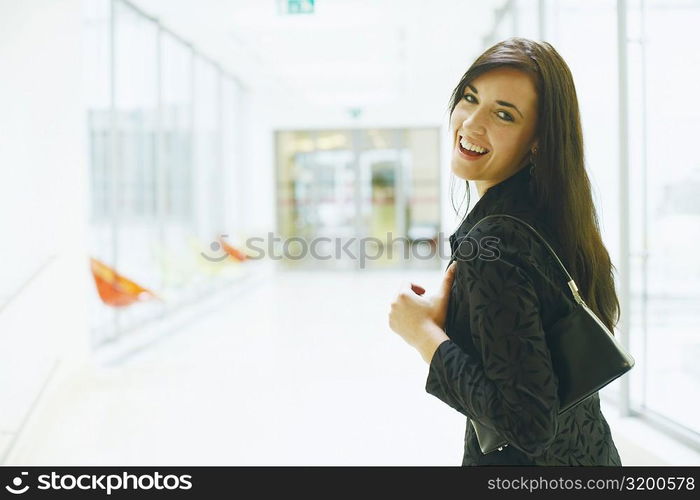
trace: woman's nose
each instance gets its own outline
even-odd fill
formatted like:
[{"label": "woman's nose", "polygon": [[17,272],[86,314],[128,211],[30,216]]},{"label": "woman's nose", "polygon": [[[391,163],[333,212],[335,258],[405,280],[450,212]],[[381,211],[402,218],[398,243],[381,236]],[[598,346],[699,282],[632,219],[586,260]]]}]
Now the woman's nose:
[{"label": "woman's nose", "polygon": [[462,123],[462,129],[468,132],[479,135],[483,135],[485,133],[484,114],[481,110],[476,110],[469,115]]}]

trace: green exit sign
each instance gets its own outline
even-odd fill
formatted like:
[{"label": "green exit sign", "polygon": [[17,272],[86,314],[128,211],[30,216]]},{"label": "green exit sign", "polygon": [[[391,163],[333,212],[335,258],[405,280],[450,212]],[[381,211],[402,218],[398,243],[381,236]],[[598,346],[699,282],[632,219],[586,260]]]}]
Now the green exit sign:
[{"label": "green exit sign", "polygon": [[313,14],[314,12],[315,0],[282,0],[279,2],[281,10],[284,14]]}]

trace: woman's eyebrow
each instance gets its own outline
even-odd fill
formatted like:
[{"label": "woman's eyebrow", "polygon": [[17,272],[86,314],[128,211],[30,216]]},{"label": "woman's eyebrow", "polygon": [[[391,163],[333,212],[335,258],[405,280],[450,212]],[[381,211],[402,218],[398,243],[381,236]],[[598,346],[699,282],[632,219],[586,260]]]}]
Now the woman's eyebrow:
[{"label": "woman's eyebrow", "polygon": [[[514,104],[505,101],[499,100],[495,102],[503,106],[509,107],[514,109],[519,113],[522,118],[524,118],[523,114],[520,111]],[[467,88],[468,86],[475,94],[479,94],[476,88],[472,85],[471,84],[467,84]]]}]

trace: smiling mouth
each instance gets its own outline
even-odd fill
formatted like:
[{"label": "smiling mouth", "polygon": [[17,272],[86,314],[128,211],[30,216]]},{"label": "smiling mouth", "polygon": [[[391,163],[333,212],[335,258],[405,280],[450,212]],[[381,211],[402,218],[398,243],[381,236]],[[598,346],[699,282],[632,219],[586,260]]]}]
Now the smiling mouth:
[{"label": "smiling mouth", "polygon": [[476,151],[472,151],[463,147],[461,141],[457,141],[457,146],[462,153],[462,154],[475,158],[479,156],[483,156],[488,154],[492,151],[487,150],[482,153],[477,153]]}]

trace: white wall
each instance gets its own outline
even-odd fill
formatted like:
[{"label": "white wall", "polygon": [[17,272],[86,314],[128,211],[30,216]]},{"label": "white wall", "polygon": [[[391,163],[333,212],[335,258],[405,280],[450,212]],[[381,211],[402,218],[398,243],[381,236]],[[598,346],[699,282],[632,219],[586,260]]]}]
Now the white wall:
[{"label": "white wall", "polygon": [[0,463],[52,368],[60,361],[59,370],[83,360],[88,347],[85,299],[89,282],[89,263],[85,252],[86,172],[84,131],[85,122],[81,100],[81,0],[34,0],[30,1],[0,0],[0,139],[0,226],[2,241],[0,249],[0,399],[3,403],[0,415]]}]

